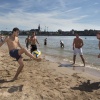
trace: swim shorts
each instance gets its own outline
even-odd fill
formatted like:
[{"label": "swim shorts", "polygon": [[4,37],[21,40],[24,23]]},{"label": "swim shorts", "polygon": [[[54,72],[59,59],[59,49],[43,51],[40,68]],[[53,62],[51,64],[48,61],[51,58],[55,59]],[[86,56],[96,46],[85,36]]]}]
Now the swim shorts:
[{"label": "swim shorts", "polygon": [[22,58],[22,56],[18,54],[18,49],[14,49],[9,52],[9,53],[11,57],[16,58],[17,61],[20,59],[18,58]]}]

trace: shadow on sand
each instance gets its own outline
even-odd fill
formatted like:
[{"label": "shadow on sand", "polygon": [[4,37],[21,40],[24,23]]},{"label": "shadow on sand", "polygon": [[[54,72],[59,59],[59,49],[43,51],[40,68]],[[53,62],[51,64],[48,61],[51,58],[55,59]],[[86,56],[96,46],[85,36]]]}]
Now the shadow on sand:
[{"label": "shadow on sand", "polygon": [[4,79],[2,79],[0,80],[0,84],[3,83],[14,82],[14,80],[10,80],[8,81]]},{"label": "shadow on sand", "polygon": [[21,92],[22,91],[23,85],[19,85],[21,86],[11,86],[8,90],[9,93],[18,92],[16,91]]},{"label": "shadow on sand", "polygon": [[93,90],[95,90],[100,89],[100,82],[98,82],[90,83],[90,80],[87,80],[87,82],[83,82],[83,83],[76,87],[73,87],[70,89],[83,91],[89,92],[93,92]]},{"label": "shadow on sand", "polygon": [[73,64],[61,64],[57,67],[73,67]]}]

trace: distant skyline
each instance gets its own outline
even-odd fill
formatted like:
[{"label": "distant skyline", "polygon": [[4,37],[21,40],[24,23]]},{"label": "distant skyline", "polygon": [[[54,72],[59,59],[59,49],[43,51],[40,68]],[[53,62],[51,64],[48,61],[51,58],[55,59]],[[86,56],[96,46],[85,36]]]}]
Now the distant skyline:
[{"label": "distant skyline", "polygon": [[63,30],[64,31],[68,31],[73,30],[71,29],[78,30],[91,29],[100,30],[100,0],[0,0],[0,30],[9,30],[11,31],[14,27],[18,27],[20,29],[25,30],[36,29],[40,23],[41,29],[43,32],[45,29],[49,31],[56,31],[59,29]]}]

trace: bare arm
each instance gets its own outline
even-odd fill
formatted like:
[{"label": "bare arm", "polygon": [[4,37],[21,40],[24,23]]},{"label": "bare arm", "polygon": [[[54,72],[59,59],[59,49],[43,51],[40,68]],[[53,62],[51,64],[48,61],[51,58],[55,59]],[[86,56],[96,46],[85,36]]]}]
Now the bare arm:
[{"label": "bare arm", "polygon": [[19,39],[18,41],[18,46],[21,48],[23,48],[19,42]]},{"label": "bare arm", "polygon": [[36,42],[39,44],[38,40],[36,38]]},{"label": "bare arm", "polygon": [[7,43],[8,37],[8,35],[1,44],[0,42],[0,48],[6,41]]},{"label": "bare arm", "polygon": [[82,47],[83,47],[84,44],[82,39],[81,43],[82,41],[80,49]]},{"label": "bare arm", "polygon": [[74,50],[75,38],[73,41],[73,50]]},{"label": "bare arm", "polygon": [[25,43],[27,43],[27,37],[25,40]]}]

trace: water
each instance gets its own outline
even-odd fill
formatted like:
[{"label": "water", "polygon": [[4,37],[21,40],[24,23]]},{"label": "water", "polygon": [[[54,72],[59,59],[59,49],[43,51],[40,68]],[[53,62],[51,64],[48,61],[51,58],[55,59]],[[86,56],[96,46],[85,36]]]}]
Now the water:
[{"label": "water", "polygon": [[[37,36],[37,38],[40,44],[40,48],[38,45],[38,49],[44,54],[51,56],[52,59],[56,61],[59,60],[57,61],[61,62],[67,61],[71,63],[73,62],[73,51],[72,47],[73,49],[72,43],[73,45],[73,39],[76,37],[72,36]],[[98,41],[95,36],[80,36],[80,38],[82,38],[84,43],[83,50],[84,57],[86,62],[86,67],[90,67],[95,68],[99,70],[100,70],[100,59],[97,58],[97,56],[99,53],[100,52],[98,46]],[[25,46],[25,40],[26,36],[21,36],[19,37],[21,44]],[[82,62],[79,56],[80,55],[77,55],[76,62],[78,65],[82,65]],[[60,40],[62,40],[63,41],[65,46],[64,48],[60,48]],[[44,39],[47,38],[47,46],[44,46]]]}]

